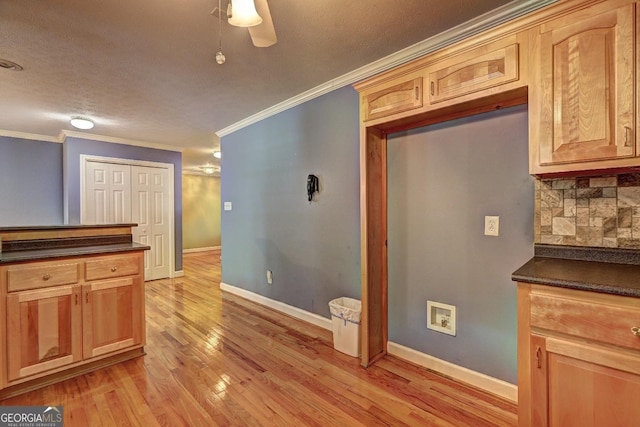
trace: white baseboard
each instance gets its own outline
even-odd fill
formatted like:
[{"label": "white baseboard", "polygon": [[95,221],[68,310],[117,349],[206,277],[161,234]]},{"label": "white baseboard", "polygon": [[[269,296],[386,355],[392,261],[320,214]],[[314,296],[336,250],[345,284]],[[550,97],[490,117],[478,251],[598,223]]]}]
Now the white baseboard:
[{"label": "white baseboard", "polygon": [[222,246],[214,246],[210,247],[193,248],[189,249],[183,249],[183,254],[193,253],[202,252],[213,251],[220,250]]},{"label": "white baseboard", "polygon": [[174,271],[173,278],[185,277],[184,276],[184,270],[180,270],[178,271]]},{"label": "white baseboard", "polygon": [[517,386],[472,370],[462,367],[415,350],[392,342],[387,342],[387,353],[447,376],[466,383],[511,401],[517,403],[518,390]]},{"label": "white baseboard", "polygon": [[[387,353],[405,360],[455,379],[517,403],[517,386],[472,370],[456,365],[393,342],[387,342]],[[331,320],[318,315],[234,286],[222,282],[219,289],[242,297],[275,310],[323,328],[327,330],[332,330],[332,324]]]},{"label": "white baseboard", "polygon": [[249,300],[296,318],[328,330],[332,330],[332,324],[331,320],[310,312],[263,296],[247,290],[224,283],[220,283],[220,289],[222,290],[242,297]]}]

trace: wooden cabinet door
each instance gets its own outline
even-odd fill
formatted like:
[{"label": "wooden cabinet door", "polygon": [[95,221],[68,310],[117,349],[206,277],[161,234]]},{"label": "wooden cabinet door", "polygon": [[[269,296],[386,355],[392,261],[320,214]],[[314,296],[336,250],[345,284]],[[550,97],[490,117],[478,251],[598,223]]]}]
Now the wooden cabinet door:
[{"label": "wooden cabinet door", "polygon": [[603,160],[630,157],[636,155],[635,118],[634,111],[635,99],[634,50],[635,42],[635,5],[631,4],[621,8],[597,14],[581,11],[542,25],[540,47],[541,86],[535,89],[541,91],[540,117],[529,117],[535,127],[539,120],[539,164],[546,165]]},{"label": "wooden cabinet door", "polygon": [[537,426],[564,427],[573,427],[623,426],[640,425],[640,405],[629,404],[640,395],[640,355],[610,348],[555,338],[546,338],[540,345],[540,337],[532,337],[532,383],[534,391],[532,398],[532,423]]},{"label": "wooden cabinet door", "polygon": [[384,88],[362,96],[362,107],[364,114],[364,120],[368,120],[387,116],[417,108],[422,107],[423,103],[422,84],[422,76],[410,79],[404,79],[399,82],[394,82]]},{"label": "wooden cabinet door", "polygon": [[506,46],[484,46],[454,57],[439,64],[435,70],[429,73],[429,99],[431,104],[470,94],[510,82],[518,80],[519,76],[518,49],[518,44],[514,43]]},{"label": "wooden cabinet door", "polygon": [[80,285],[68,285],[49,288],[9,293],[7,297],[7,360],[8,382],[50,370],[82,360],[82,311],[80,297]]},{"label": "wooden cabinet door", "polygon": [[142,290],[142,280],[140,276],[93,282],[82,286],[83,311],[83,355],[86,359],[138,345],[144,344],[144,310]]}]

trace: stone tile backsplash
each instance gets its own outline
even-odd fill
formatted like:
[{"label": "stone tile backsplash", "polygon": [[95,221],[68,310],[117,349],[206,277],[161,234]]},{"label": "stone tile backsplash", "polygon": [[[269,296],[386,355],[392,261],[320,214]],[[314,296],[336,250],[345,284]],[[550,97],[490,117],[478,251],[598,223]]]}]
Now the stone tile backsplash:
[{"label": "stone tile backsplash", "polygon": [[640,249],[640,173],[578,178],[543,179],[535,181],[535,213],[534,222],[536,243],[564,245],[631,248]]}]

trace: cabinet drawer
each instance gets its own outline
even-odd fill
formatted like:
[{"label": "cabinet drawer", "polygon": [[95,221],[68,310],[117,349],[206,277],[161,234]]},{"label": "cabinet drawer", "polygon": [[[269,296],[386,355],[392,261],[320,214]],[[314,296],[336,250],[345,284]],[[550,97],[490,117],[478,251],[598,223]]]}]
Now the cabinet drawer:
[{"label": "cabinet drawer", "polygon": [[438,69],[429,73],[429,99],[432,104],[469,94],[518,80],[519,76],[518,59],[518,44],[514,43],[488,52],[486,47],[479,48],[471,52],[456,57],[439,65]]},{"label": "cabinet drawer", "polygon": [[364,120],[369,120],[388,116],[417,108],[422,107],[423,103],[422,77],[417,77],[412,79],[404,80],[372,93],[363,95],[362,99],[364,115]]},{"label": "cabinet drawer", "polygon": [[136,275],[140,274],[139,263],[139,258],[132,254],[133,255],[121,256],[110,256],[97,258],[86,261],[86,280],[89,281],[107,278]]},{"label": "cabinet drawer", "polygon": [[79,262],[72,262],[70,263],[41,263],[26,265],[10,266],[7,271],[7,291],[10,292],[62,285],[75,284],[79,281]]},{"label": "cabinet drawer", "polygon": [[611,296],[607,296],[606,301],[602,302],[597,299],[575,299],[545,294],[532,293],[530,298],[531,304],[531,316],[530,321],[532,327],[545,329],[605,343],[640,350],[640,336],[636,336],[631,332],[631,327],[640,327],[640,303],[633,301],[628,305],[629,298],[620,297],[621,304],[616,304]]}]

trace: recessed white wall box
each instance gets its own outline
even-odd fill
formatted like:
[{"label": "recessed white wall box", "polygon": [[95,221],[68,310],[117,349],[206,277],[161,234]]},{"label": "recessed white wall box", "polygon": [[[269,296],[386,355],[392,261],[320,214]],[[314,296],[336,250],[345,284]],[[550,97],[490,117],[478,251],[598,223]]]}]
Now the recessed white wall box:
[{"label": "recessed white wall box", "polygon": [[499,216],[485,216],[485,229],[484,234],[490,236],[499,236]]},{"label": "recessed white wall box", "polygon": [[443,333],[455,336],[456,334],[456,307],[451,305],[432,301],[427,301],[427,328]]},{"label": "recessed white wall box", "polygon": [[267,284],[272,284],[273,282],[273,274],[271,270],[267,270],[266,272]]},{"label": "recessed white wall box", "polygon": [[227,211],[231,211],[232,209],[232,202],[224,202],[224,210]]}]

